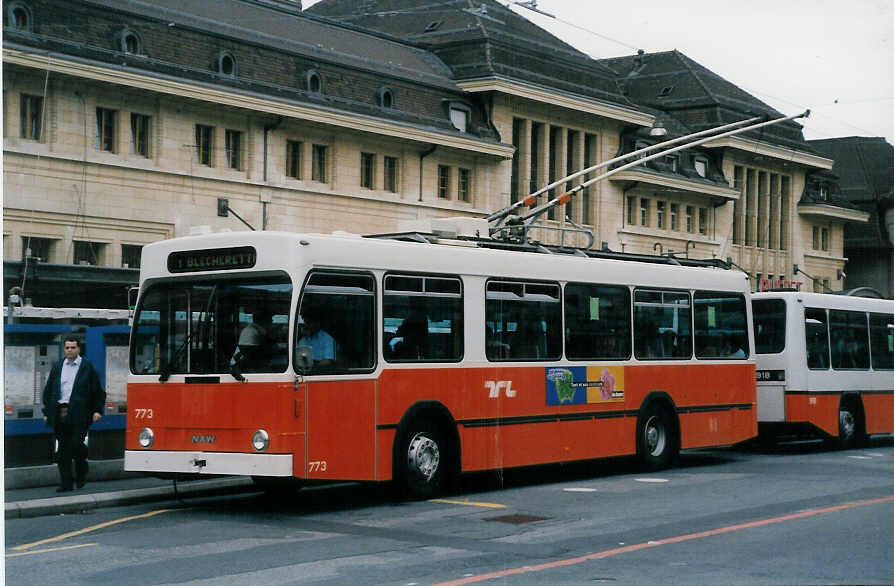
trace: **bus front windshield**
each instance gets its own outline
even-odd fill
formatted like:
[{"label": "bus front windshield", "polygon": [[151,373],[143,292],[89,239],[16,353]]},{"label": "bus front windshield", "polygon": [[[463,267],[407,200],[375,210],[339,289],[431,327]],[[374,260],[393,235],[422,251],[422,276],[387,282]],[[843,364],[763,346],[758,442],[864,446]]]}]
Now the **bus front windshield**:
[{"label": "bus front windshield", "polygon": [[131,371],[135,374],[191,374],[285,372],[288,366],[288,321],[292,295],[292,284],[285,274],[270,277],[248,276],[234,276],[194,279],[174,279],[150,284],[141,295],[140,305],[134,319],[131,347]]}]

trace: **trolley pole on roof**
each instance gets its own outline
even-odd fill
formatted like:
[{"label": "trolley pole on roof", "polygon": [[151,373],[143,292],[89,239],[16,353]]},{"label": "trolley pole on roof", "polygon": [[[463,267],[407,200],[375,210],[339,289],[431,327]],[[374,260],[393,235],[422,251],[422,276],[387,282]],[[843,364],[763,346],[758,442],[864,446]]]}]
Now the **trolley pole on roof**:
[{"label": "trolley pole on roof", "polygon": [[[503,225],[514,211],[522,207],[529,207],[535,203],[539,195],[572,179],[627,159],[643,156],[584,182],[524,214],[517,217],[510,227],[526,230],[544,213],[551,209],[569,202],[576,193],[593,184],[631,167],[643,164],[654,159],[722,138],[800,118],[806,118],[811,114],[809,109],[799,114],[768,120],[763,117],[756,117],[701,131],[645,147],[587,168],[562,178],[534,192],[522,199],[488,216],[488,222],[496,222],[489,228],[492,235],[504,229]],[[649,155],[645,153],[656,150],[659,152]],[[685,143],[674,148],[673,145],[681,142]]]}]

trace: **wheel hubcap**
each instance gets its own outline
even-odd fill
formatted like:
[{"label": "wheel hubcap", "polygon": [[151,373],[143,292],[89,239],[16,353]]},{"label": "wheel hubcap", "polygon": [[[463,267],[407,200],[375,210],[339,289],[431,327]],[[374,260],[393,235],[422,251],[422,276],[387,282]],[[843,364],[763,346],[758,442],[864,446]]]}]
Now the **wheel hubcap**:
[{"label": "wheel hubcap", "polygon": [[435,441],[423,433],[418,433],[412,439],[409,444],[408,451],[408,469],[427,482],[431,481],[438,469],[440,458],[439,447]]},{"label": "wheel hubcap", "polygon": [[645,431],[644,431],[647,450],[651,456],[660,456],[663,452],[665,448],[667,440],[666,430],[659,419],[653,416],[649,418],[645,426]]},{"label": "wheel hubcap", "polygon": [[854,415],[848,410],[841,410],[839,413],[839,417],[841,432],[842,437],[851,437],[855,431],[856,424]]}]

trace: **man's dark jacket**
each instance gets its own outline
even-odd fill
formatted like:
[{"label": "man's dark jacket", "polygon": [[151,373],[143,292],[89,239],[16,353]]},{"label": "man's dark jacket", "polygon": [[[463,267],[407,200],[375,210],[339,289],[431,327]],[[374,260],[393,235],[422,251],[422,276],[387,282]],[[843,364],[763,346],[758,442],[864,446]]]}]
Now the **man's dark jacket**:
[{"label": "man's dark jacket", "polygon": [[[74,382],[71,396],[69,400],[69,420],[70,424],[89,426],[92,422],[92,416],[94,412],[103,414],[106,394],[100,382],[98,374],[95,368],[87,358],[82,356],[80,365]],[[43,392],[43,404],[44,414],[48,419],[48,425],[54,428],[57,411],[56,406],[61,396],[61,370],[64,359],[53,366]]]}]

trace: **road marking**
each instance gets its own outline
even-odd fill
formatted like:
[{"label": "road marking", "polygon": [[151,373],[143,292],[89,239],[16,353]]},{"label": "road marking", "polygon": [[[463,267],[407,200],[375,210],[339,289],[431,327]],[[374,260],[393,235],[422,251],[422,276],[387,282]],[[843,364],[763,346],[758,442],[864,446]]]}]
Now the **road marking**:
[{"label": "road marking", "polygon": [[812,509],[778,517],[774,517],[663,539],[649,541],[637,544],[602,551],[567,559],[535,565],[503,570],[441,583],[437,586],[455,586],[532,572],[536,572],[569,566],[659,546],[673,544],[769,525],[866,506],[894,502],[894,495],[849,503],[817,509]]},{"label": "road marking", "polygon": [[568,492],[575,492],[588,493],[597,492],[597,489],[593,488],[575,487],[565,488],[564,487],[563,491]]},{"label": "road marking", "polygon": [[851,455],[852,456],[848,456],[848,458],[863,460],[868,460],[873,459],[869,456]]},{"label": "road marking", "polygon": [[432,499],[429,502],[445,504],[450,504],[468,506],[498,509],[506,508],[506,505],[494,503],[477,502],[465,500]]},{"label": "road marking", "polygon": [[173,509],[161,509],[142,514],[117,519],[102,523],[79,530],[63,534],[53,537],[26,544],[24,544],[10,548],[14,551],[23,551],[31,549],[37,546],[60,541],[73,537],[78,536],[129,521],[147,518],[163,513],[171,511]]},{"label": "road marking", "polygon": [[645,483],[666,483],[670,481],[667,479],[659,478],[636,478],[635,481]]},{"label": "road marking", "polygon": [[99,545],[96,543],[85,543],[87,544],[82,544],[50,548],[42,549],[38,549],[16,553],[9,553],[4,556],[8,558],[44,553],[75,549]]}]

